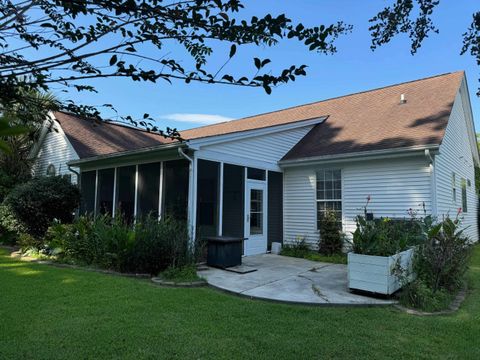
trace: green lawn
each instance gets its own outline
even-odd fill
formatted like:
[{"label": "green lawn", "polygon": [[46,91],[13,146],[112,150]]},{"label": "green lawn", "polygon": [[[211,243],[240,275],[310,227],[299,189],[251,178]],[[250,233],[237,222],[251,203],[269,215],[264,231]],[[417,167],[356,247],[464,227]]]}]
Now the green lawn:
[{"label": "green lawn", "polygon": [[147,281],[111,276],[85,271],[56,268],[46,265],[27,263],[10,259],[4,250],[0,250],[0,359],[25,359],[29,358],[50,359],[65,358],[82,359],[119,358],[189,358],[271,358],[275,359],[292,358],[433,358],[480,359],[480,247],[477,246],[469,275],[471,293],[458,313],[449,316],[431,317],[419,317],[407,315],[392,308],[330,308],[284,305],[239,298],[207,288],[183,289],[158,287]]}]

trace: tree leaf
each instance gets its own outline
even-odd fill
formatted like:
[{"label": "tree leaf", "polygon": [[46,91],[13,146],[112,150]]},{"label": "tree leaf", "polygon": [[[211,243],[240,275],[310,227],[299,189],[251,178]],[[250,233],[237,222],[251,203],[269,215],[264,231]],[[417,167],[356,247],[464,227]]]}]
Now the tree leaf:
[{"label": "tree leaf", "polygon": [[231,46],[229,57],[231,58],[235,55],[236,51],[236,46],[237,45],[233,44]]},{"label": "tree leaf", "polygon": [[261,68],[261,60],[258,58],[254,58],[254,63],[256,68],[259,69]]},{"label": "tree leaf", "polygon": [[109,63],[111,67],[112,66],[117,62],[117,55],[114,54],[111,58]]}]

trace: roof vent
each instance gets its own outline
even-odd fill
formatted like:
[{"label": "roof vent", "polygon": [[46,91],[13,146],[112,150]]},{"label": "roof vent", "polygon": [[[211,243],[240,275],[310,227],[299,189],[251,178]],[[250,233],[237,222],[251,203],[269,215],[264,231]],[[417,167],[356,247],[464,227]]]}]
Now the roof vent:
[{"label": "roof vent", "polygon": [[407,101],[405,95],[406,94],[401,94],[400,97],[400,104],[405,104]]}]

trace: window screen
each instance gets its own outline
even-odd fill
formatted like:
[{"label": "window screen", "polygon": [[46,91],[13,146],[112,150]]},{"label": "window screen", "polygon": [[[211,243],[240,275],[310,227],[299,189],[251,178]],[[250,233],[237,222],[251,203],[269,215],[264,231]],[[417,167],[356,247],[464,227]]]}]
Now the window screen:
[{"label": "window screen", "polygon": [[248,179],[261,180],[265,180],[266,178],[265,170],[254,168],[248,168],[247,171],[247,177]]},{"label": "window screen", "polygon": [[244,237],[244,214],[245,168],[236,165],[224,164],[223,187],[223,236],[233,236]]},{"label": "window screen", "polygon": [[155,163],[143,164],[138,166],[138,194],[137,217],[144,217],[150,215],[158,218],[159,202],[160,174],[160,162]]},{"label": "window screen", "polygon": [[96,177],[96,171],[88,171],[84,172],[81,172],[80,179],[81,202],[80,207],[80,214],[93,214],[95,206]]},{"label": "window screen", "polygon": [[185,160],[176,160],[174,161],[168,161],[164,163],[165,197],[164,209],[167,216],[172,216],[180,220],[187,220],[188,194],[189,170],[189,162]]},{"label": "window screen", "polygon": [[114,169],[103,169],[98,171],[98,178],[97,201],[97,214],[112,214],[113,206],[113,199],[114,177]]},{"label": "window screen", "polygon": [[131,223],[133,222],[134,212],[135,190],[135,182],[136,166],[128,166],[126,167],[121,167],[117,168],[117,185],[116,189],[117,193],[116,199],[117,203],[116,208],[116,214],[121,214],[126,222]]},{"label": "window screen", "polygon": [[203,160],[198,160],[198,174],[197,197],[197,227],[202,236],[209,236],[217,234],[218,216],[219,180],[220,163],[216,162]]}]

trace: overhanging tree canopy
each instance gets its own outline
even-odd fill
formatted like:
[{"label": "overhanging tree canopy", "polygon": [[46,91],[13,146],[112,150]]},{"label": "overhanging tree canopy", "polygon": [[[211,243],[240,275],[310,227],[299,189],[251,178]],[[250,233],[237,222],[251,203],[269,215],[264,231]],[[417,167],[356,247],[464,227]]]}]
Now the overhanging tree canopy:
[{"label": "overhanging tree canopy", "polygon": [[[13,101],[22,101],[25,90],[50,90],[53,86],[80,91],[95,91],[94,87],[84,81],[90,79],[121,77],[137,81],[157,82],[161,80],[171,82],[175,80],[254,87],[263,87],[268,94],[274,86],[292,81],[298,76],[304,76],[306,65],[292,65],[276,73],[266,70],[269,59],[254,58],[251,68],[240,74],[229,74],[224,71],[224,65],[214,69],[208,67],[208,58],[221,43],[229,43],[229,52],[225,55],[226,63],[236,55],[237,46],[249,44],[268,46],[273,46],[286,39],[301,41],[308,50],[326,54],[334,53],[336,49],[333,42],[338,36],[349,31],[350,27],[341,22],[309,28],[293,22],[286,15],[257,17],[246,20],[239,19],[238,11],[244,7],[241,0],[205,0],[183,1],[141,0],[31,0],[19,1],[5,0],[0,2],[0,46],[3,50],[0,56],[0,101],[3,105]],[[100,113],[96,107],[89,105],[80,106],[68,100],[62,105],[65,109],[83,115],[99,118]],[[192,67],[185,66],[184,57],[175,52],[170,52],[172,46],[182,46],[191,61]],[[178,136],[175,130],[167,129],[166,136]],[[146,114],[140,124],[146,126],[150,115]],[[162,131],[152,126],[153,131]],[[131,117],[126,118],[136,123]]]}]

